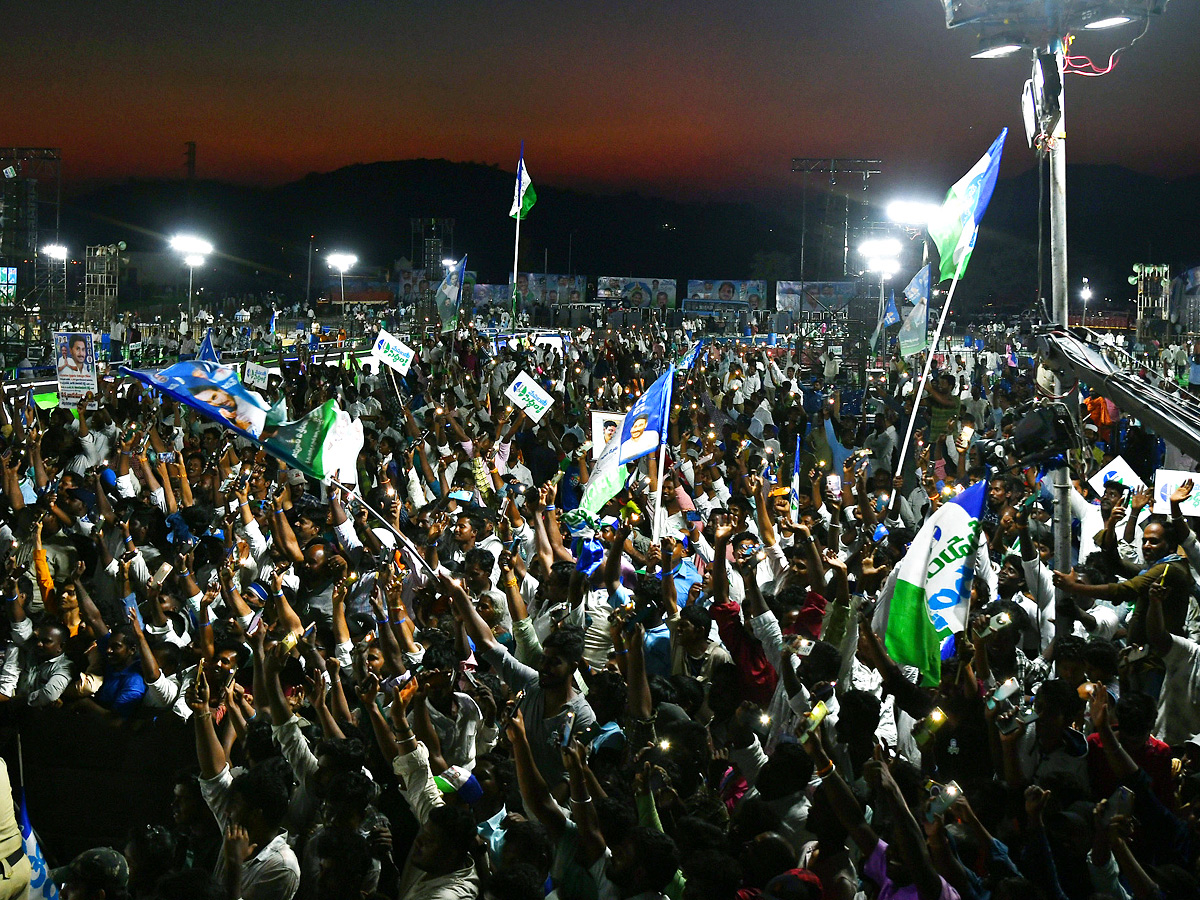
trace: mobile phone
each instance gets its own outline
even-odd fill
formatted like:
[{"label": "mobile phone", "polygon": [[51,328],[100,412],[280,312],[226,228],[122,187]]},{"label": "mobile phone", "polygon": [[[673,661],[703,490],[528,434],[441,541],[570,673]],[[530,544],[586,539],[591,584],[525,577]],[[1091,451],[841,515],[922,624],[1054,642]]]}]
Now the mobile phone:
[{"label": "mobile phone", "polygon": [[801,744],[804,743],[808,737],[821,723],[828,713],[828,709],[823,701],[818,701],[806,714],[797,728],[797,736]]},{"label": "mobile phone", "polygon": [[878,523],[872,537],[873,543],[878,543],[884,540],[889,536],[890,532],[886,525]]},{"label": "mobile phone", "polygon": [[564,475],[564,471],[560,469],[553,474],[549,481],[550,485],[557,485],[561,480]]},{"label": "mobile phone", "polygon": [[929,715],[917,721],[912,729],[913,737],[918,746],[923,747],[929,742],[940,727],[945,723],[947,716],[940,708],[934,708]]},{"label": "mobile phone", "polygon": [[784,645],[784,651],[802,658],[809,656],[813,651],[814,641],[806,638],[795,636],[789,642]]},{"label": "mobile phone", "polygon": [[520,543],[520,538],[518,537],[512,539],[509,543],[507,549],[510,554],[515,554]]},{"label": "mobile phone", "polygon": [[962,794],[961,788],[953,781],[942,784],[930,781],[925,785],[929,796],[929,801],[926,813],[927,822],[932,822],[939,816],[943,815]]},{"label": "mobile phone", "polygon": [[514,717],[520,706],[526,693],[525,689],[521,689],[512,699],[511,706],[497,722],[497,729],[499,733],[503,733]]},{"label": "mobile phone", "polygon": [[133,612],[140,628],[144,628],[145,624],[137,602],[136,595],[131,594],[122,598],[123,605],[127,611]]},{"label": "mobile phone", "polygon": [[1007,700],[1018,691],[1021,683],[1014,677],[1008,679],[995,687],[986,698],[986,704],[989,709],[994,709],[999,704]]},{"label": "mobile phone", "polygon": [[263,610],[257,610],[252,616],[246,630],[247,635],[251,636],[257,633],[263,619]]},{"label": "mobile phone", "polygon": [[572,710],[567,710],[564,716],[564,722],[560,734],[559,741],[561,749],[565,749],[569,746],[571,739],[572,731],[575,719],[575,712]]},{"label": "mobile phone", "polygon": [[412,680],[412,674],[410,670],[408,670],[398,675],[390,676],[382,681],[380,685],[380,689],[385,695],[389,695],[397,689],[402,687]]},{"label": "mobile phone", "polygon": [[997,632],[1011,623],[1011,615],[1005,611],[991,616],[984,628],[979,633],[980,639]]},{"label": "mobile phone", "polygon": [[959,441],[961,444],[966,445],[971,441],[975,432],[974,426],[967,425],[962,428],[960,432]]},{"label": "mobile phone", "polygon": [[164,562],[153,575],[150,582],[156,586],[161,586],[173,570],[172,564],[168,562]]},{"label": "mobile phone", "polygon": [[696,523],[702,521],[700,513],[694,509],[685,510],[685,520],[689,522]]},{"label": "mobile phone", "polygon": [[835,473],[826,476],[826,483],[827,489],[830,495],[835,498],[840,498],[842,491],[842,477]]},{"label": "mobile phone", "polygon": [[1105,821],[1109,823],[1116,815],[1132,816],[1135,796],[1133,790],[1123,785],[1118,787],[1110,797],[1106,806],[1104,816]]}]

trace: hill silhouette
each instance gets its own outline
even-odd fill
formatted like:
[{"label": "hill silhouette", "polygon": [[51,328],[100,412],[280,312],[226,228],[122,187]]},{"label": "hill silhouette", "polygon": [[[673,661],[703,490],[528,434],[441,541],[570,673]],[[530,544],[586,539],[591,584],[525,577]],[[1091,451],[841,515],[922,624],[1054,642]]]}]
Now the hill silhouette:
[{"label": "hill silhouette", "polygon": [[[418,159],[353,165],[274,188],[256,188],[209,181],[131,180],[78,196],[63,207],[63,230],[77,244],[126,240],[131,250],[160,250],[169,235],[187,229],[210,237],[222,255],[230,289],[281,288],[303,282],[310,234],[316,234],[318,246],[352,249],[366,265],[387,266],[402,256],[419,260],[409,221],[415,217],[455,218],[455,254],[467,253],[482,282],[503,282],[511,268],[514,221],[507,216],[513,189],[513,173],[489,165]],[[678,202],[632,193],[598,195],[536,183],[539,198],[534,212],[522,225],[522,270],[541,271],[547,257],[549,271],[589,275],[631,275],[676,278],[799,278],[800,206],[794,200],[770,208],[753,204]],[[1115,166],[1072,166],[1068,172],[1068,237],[1072,281],[1087,274],[1099,295],[1125,299],[1131,291],[1124,279],[1134,262],[1168,262],[1175,271],[1200,262],[1200,225],[1192,213],[1200,199],[1200,177],[1168,182]],[[1038,181],[1036,168],[998,183],[968,275],[959,291],[965,309],[988,303],[1027,305],[1036,288]],[[840,278],[842,236],[840,219],[823,229],[818,216],[825,203],[810,194],[806,278]]]}]

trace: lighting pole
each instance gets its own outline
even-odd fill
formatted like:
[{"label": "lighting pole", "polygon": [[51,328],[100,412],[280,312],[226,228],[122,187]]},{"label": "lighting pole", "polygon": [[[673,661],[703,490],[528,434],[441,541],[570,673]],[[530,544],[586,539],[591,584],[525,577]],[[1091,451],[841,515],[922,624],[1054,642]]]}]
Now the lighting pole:
[{"label": "lighting pole", "polygon": [[883,334],[882,324],[885,313],[885,285],[887,280],[898,271],[900,266],[898,258],[901,248],[900,242],[893,237],[866,241],[859,246],[859,252],[866,260],[866,271],[879,273],[880,287],[877,322],[877,326],[872,336],[872,356],[877,352],[879,342]]},{"label": "lighting pole", "polygon": [[356,264],[357,260],[356,256],[352,254],[340,253],[334,253],[327,256],[326,260],[329,266],[338,271],[340,280],[342,315],[343,323],[346,316],[346,305],[344,289],[344,276],[346,271]]},{"label": "lighting pole", "polygon": [[212,254],[214,249],[211,243],[198,237],[186,235],[180,235],[171,239],[170,246],[184,255],[184,263],[188,266],[189,272],[188,305],[188,328],[194,332],[193,297],[193,283],[194,269],[205,264],[205,257]]},{"label": "lighting pole", "polygon": [[1087,325],[1086,315],[1087,317],[1087,306],[1088,302],[1092,296],[1092,290],[1090,286],[1089,278],[1085,276],[1082,280],[1083,284],[1080,294],[1083,301],[1083,314],[1082,325],[1085,329]]}]

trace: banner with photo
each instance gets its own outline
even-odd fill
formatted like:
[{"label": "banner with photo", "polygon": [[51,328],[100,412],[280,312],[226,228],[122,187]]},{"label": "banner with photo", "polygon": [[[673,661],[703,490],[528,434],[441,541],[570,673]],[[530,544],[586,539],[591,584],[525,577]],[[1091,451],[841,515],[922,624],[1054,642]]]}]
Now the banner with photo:
[{"label": "banner with photo", "polygon": [[511,287],[507,284],[474,284],[472,292],[472,302],[476,309],[492,306],[507,309],[511,308]]},{"label": "banner with photo", "polygon": [[776,308],[781,311],[788,311],[808,320],[848,319],[850,303],[857,296],[859,288],[857,282],[801,282],[779,281],[776,288]]},{"label": "banner with photo", "polygon": [[95,349],[95,335],[84,332],[53,332],[59,401],[60,405],[74,408],[87,393],[97,394],[98,382]]},{"label": "banner with photo", "polygon": [[619,301],[630,308],[639,307],[651,307],[661,309],[673,309],[677,307],[677,282],[673,279],[643,278],[606,276],[598,279],[597,286],[597,299],[612,305],[617,305]]},{"label": "banner with photo", "polygon": [[591,426],[591,459],[597,459],[603,451],[609,440],[620,432],[624,421],[625,413],[590,410]]},{"label": "banner with photo", "polygon": [[[538,273],[518,272],[516,287],[520,295],[519,306],[524,309],[533,304],[552,305],[563,303],[582,303],[586,298],[586,277]],[[513,287],[511,281],[508,286],[508,296],[511,301]]]},{"label": "banner with photo", "polygon": [[687,296],[688,300],[706,300],[727,303],[737,302],[747,304],[750,309],[755,310],[763,308],[763,302],[766,295],[766,282],[761,280],[745,281],[721,280],[688,280]]},{"label": "banner with photo", "polygon": [[420,299],[429,300],[437,284],[431,285],[425,269],[408,269],[399,271],[398,290],[398,298],[401,306],[409,306]]}]

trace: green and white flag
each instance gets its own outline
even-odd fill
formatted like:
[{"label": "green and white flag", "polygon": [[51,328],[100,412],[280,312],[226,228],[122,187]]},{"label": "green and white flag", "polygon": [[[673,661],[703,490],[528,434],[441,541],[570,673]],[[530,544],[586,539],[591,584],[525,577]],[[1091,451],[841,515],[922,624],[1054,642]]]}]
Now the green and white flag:
[{"label": "green and white flag", "polygon": [[310,476],[326,482],[336,476],[341,483],[357,484],[357,459],[364,440],[361,420],[353,418],[331,399],[294,422],[281,422],[265,430],[262,445],[269,453]]},{"label": "green and white flag", "polygon": [[518,165],[513,204],[509,212],[510,217],[524,219],[537,200],[537,196],[524,163],[523,151]]},{"label": "green and white flag", "polygon": [[898,335],[898,343],[900,357],[908,357],[924,351],[929,347],[928,330],[928,299],[922,296],[918,301],[916,307],[910,311],[904,320]]},{"label": "green and white flag", "polygon": [[621,446],[621,433],[619,429],[606,443],[602,452],[595,462],[577,508],[566,515],[566,519],[594,520],[607,502],[624,488],[627,477],[626,467],[619,462]]},{"label": "green and white flag", "polygon": [[948,280],[964,273],[975,244],[979,225],[994,190],[1007,131],[1005,127],[985,155],[950,189],[942,206],[931,218],[928,224],[928,232],[938,249],[940,257],[940,280]]},{"label": "green and white flag", "polygon": [[924,524],[899,564],[893,591],[882,598],[873,621],[873,629],[883,636],[886,650],[897,663],[915,667],[921,672],[925,686],[939,683],[943,651],[951,649],[948,638],[966,629],[983,505],[986,499],[987,481],[981,481],[941,506]]}]

